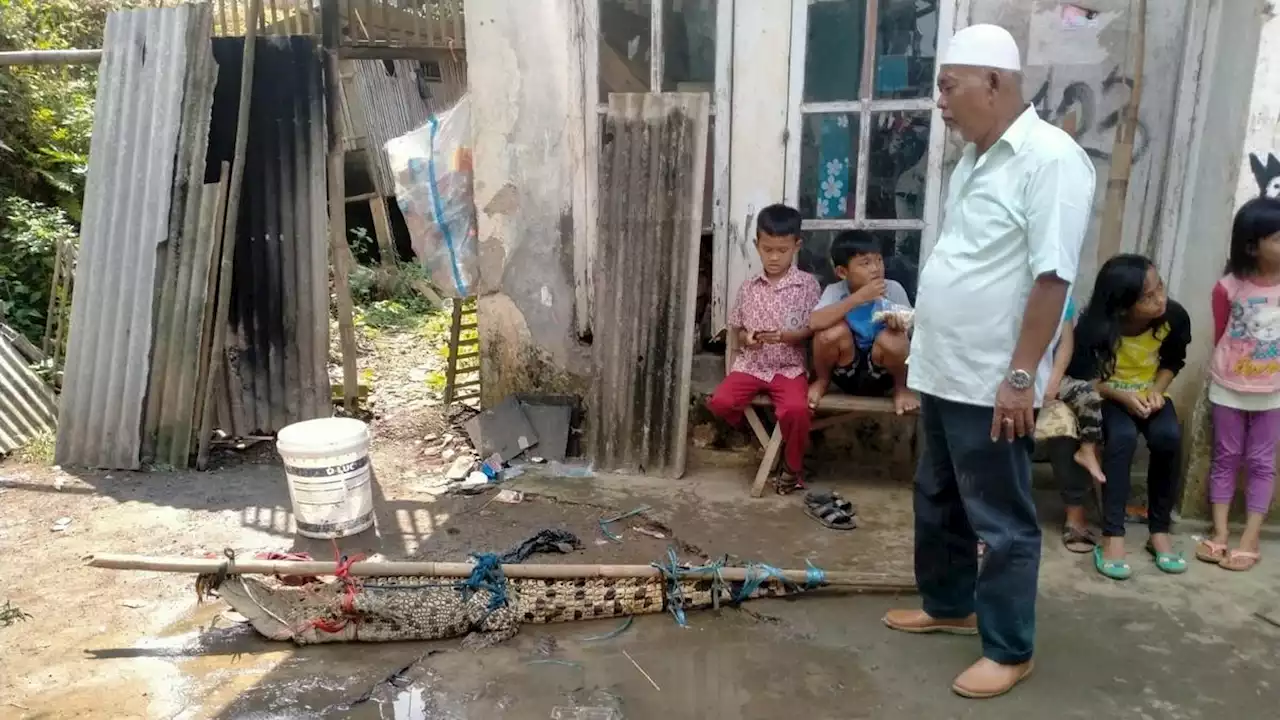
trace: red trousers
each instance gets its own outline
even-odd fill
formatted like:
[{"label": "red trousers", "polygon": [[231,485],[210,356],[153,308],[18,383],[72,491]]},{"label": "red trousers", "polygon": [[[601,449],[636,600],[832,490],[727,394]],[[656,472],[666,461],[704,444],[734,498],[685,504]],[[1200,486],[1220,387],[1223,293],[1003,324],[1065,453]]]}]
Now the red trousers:
[{"label": "red trousers", "polygon": [[811,416],[807,398],[808,382],[805,374],[791,379],[777,374],[770,383],[746,373],[733,372],[719,385],[707,403],[711,412],[730,425],[741,427],[746,409],[758,394],[767,393],[773,403],[783,438],[785,464],[790,471],[799,474],[803,468],[803,459],[807,447]]}]

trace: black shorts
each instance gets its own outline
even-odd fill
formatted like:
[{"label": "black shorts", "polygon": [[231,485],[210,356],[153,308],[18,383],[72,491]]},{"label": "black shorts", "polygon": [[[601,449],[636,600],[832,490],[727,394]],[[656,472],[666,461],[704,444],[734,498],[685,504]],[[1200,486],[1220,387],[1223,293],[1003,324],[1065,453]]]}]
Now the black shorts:
[{"label": "black shorts", "polygon": [[858,350],[856,359],[848,366],[835,368],[832,373],[832,382],[843,392],[850,395],[869,397],[880,397],[888,395],[894,387],[893,376],[884,368],[871,362],[871,352],[869,348],[866,352]]}]

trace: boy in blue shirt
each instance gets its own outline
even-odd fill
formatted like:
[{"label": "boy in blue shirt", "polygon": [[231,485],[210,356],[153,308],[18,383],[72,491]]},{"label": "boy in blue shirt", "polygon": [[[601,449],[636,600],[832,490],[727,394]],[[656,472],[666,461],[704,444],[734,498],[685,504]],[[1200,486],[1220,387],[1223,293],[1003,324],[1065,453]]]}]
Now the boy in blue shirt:
[{"label": "boy in blue shirt", "polygon": [[907,360],[910,342],[908,335],[910,300],[901,284],[885,278],[884,260],[879,243],[866,231],[853,230],[840,233],[831,245],[831,259],[840,280],[825,289],[810,319],[810,328],[814,331],[813,356],[816,377],[809,390],[809,407],[816,407],[832,382],[844,392],[855,395],[882,396],[892,392],[895,410],[899,415],[919,409],[919,398],[906,386]]}]

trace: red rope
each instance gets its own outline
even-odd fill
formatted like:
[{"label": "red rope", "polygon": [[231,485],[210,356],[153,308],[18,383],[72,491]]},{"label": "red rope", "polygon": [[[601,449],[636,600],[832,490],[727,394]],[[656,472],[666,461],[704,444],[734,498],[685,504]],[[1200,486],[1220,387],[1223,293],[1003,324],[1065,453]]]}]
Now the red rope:
[{"label": "red rope", "polygon": [[340,609],[343,617],[332,620],[324,618],[316,618],[310,621],[309,626],[324,632],[335,634],[345,629],[348,624],[355,624],[358,637],[359,614],[355,608],[355,600],[360,591],[359,584],[350,573],[351,566],[356,562],[363,560],[365,556],[361,553],[350,557],[342,556],[335,539],[332,543],[334,549],[336,566],[334,574],[336,578],[344,584],[344,591]]}]

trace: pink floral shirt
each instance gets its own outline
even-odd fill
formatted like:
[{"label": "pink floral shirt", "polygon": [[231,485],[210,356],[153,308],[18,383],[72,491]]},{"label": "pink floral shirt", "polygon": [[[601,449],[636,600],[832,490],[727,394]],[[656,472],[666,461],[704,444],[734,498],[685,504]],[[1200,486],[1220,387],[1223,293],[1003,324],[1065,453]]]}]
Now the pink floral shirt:
[{"label": "pink floral shirt", "polygon": [[[800,330],[808,326],[811,312],[817,304],[821,294],[819,284],[813,276],[794,267],[775,282],[771,282],[761,272],[742,283],[728,320],[729,327],[759,332]],[[806,373],[806,351],[803,345],[781,344],[765,344],[749,348],[740,348],[733,364],[732,371],[746,373],[769,383],[777,374],[791,379]]]}]

